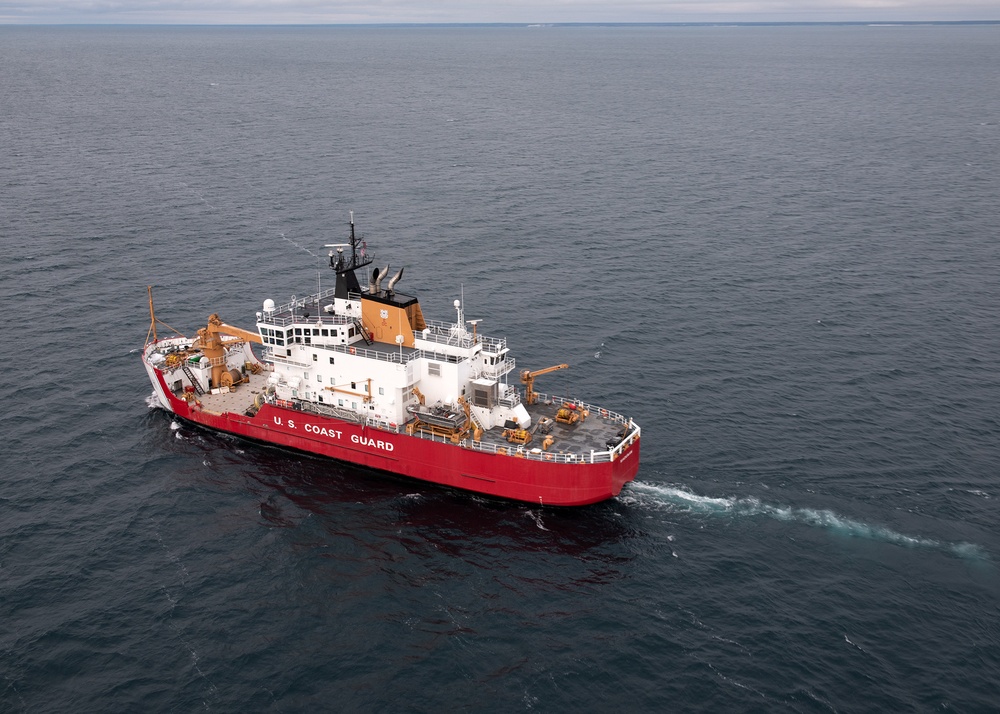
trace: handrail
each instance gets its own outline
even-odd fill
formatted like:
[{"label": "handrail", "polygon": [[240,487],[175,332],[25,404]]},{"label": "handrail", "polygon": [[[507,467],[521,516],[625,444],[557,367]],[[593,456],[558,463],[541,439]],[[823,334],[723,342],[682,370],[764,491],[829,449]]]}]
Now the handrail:
[{"label": "handrail", "polygon": [[273,313],[263,313],[259,322],[282,327],[298,324],[299,325],[343,325],[350,324],[354,318],[347,317],[334,314],[322,313],[311,315],[307,318],[303,316],[287,317],[281,317],[277,316]]},{"label": "handrail", "polygon": [[365,416],[353,411],[332,405],[320,404],[292,398],[292,403],[301,411],[315,413],[324,416],[328,416],[358,423],[364,423],[366,419]]},{"label": "handrail", "polygon": [[[523,447],[505,446],[492,443],[480,442],[467,438],[459,442],[460,447],[482,452],[551,463],[573,464],[609,462],[617,458],[621,451],[633,442],[629,437],[638,435],[638,426],[633,433],[629,435],[618,445],[614,449],[601,451],[593,450],[588,454],[546,451],[539,449],[527,449]],[[443,443],[450,443],[450,438],[416,430],[413,435],[426,440],[437,441]],[[400,433],[398,426],[394,433]]]},{"label": "handrail", "polygon": [[494,379],[498,379],[514,370],[516,363],[514,358],[509,358],[495,365],[484,365],[481,370],[483,376],[489,377]]},{"label": "handrail", "polygon": [[274,353],[273,349],[266,349],[263,354],[263,359],[266,360],[292,366],[311,369],[314,365],[311,363],[305,363],[296,361],[283,356],[279,356]]},{"label": "handrail", "polygon": [[588,403],[578,399],[555,395],[550,395],[535,392],[539,401],[550,401],[553,403],[559,403],[568,402],[589,410],[592,414],[597,413],[603,418],[609,418],[618,423],[623,424],[628,423],[630,420],[622,414],[597,406]]},{"label": "handrail", "polygon": [[[640,436],[640,427],[623,415],[567,398],[553,397],[552,400],[570,401],[589,409],[597,410],[601,417],[611,418],[616,422],[630,425],[628,430],[619,444],[610,449],[592,450],[588,454],[545,451],[537,448],[528,449],[485,442],[478,442],[468,437],[458,443],[459,447],[477,451],[552,463],[574,464],[591,463],[606,463],[614,460]],[[405,424],[396,424],[331,405],[322,405],[293,398],[291,405],[298,410],[331,416],[358,423],[362,423],[386,432],[400,434],[406,432]],[[451,444],[450,438],[416,430],[412,436],[427,440]],[[548,396],[539,394],[541,399]]]},{"label": "handrail", "polygon": [[293,312],[294,308],[305,307],[307,303],[317,302],[317,304],[323,299],[335,294],[336,287],[324,290],[312,295],[307,296],[290,301],[275,308],[275,312]]}]

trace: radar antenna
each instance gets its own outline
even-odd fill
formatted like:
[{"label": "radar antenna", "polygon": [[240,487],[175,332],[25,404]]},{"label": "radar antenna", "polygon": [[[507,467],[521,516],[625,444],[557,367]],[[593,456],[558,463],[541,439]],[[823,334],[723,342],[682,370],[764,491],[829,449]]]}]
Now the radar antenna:
[{"label": "radar antenna", "polygon": [[[366,266],[374,262],[374,256],[368,254],[366,243],[363,236],[359,239],[356,235],[353,211],[350,211],[350,237],[348,243],[326,244],[324,247],[337,249],[335,254],[333,250],[329,251],[330,267],[339,274],[358,269]],[[344,248],[350,248],[349,256],[345,254]]]},{"label": "radar antenna", "polygon": [[[361,288],[353,271],[369,265],[374,262],[374,256],[368,253],[366,243],[362,237],[358,238],[355,232],[355,226],[353,216],[353,211],[350,211],[350,237],[348,243],[328,244],[324,247],[330,248],[329,254],[330,266],[337,275],[335,297],[347,299],[351,293],[361,293]],[[344,249],[349,248],[349,255]]]}]

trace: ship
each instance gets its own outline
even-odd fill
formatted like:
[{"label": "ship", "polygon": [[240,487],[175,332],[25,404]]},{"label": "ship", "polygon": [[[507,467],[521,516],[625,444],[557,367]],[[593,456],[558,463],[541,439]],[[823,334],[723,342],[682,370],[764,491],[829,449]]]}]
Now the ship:
[{"label": "ship", "polygon": [[505,339],[480,334],[478,318],[466,320],[462,300],[453,300],[455,320],[426,320],[417,297],[397,291],[403,268],[388,279],[389,265],[379,268],[363,237],[357,237],[352,212],[347,243],[326,244],[335,286],[280,305],[266,298],[256,313],[256,331],[227,324],[215,313],[191,336],[184,335],[156,317],[151,285],[148,289],[150,325],[141,358],[153,387],[152,403],[182,420],[204,428],[468,492],[544,506],[582,506],[614,498],[639,470],[640,427],[628,416],[573,395],[551,395],[535,390],[535,379],[569,367],[565,362],[536,370],[518,369]]}]

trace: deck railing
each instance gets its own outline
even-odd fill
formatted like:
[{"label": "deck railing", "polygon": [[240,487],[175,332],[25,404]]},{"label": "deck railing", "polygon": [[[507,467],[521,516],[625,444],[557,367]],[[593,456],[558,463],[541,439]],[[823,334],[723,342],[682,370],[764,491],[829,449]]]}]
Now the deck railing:
[{"label": "deck railing", "polygon": [[[522,446],[495,444],[490,442],[477,442],[470,437],[460,441],[457,446],[477,451],[510,456],[539,462],[572,464],[587,463],[601,463],[613,461],[640,435],[640,428],[622,415],[573,399],[539,394],[539,398],[546,401],[550,399],[554,402],[571,402],[588,409],[592,413],[629,427],[622,441],[611,449],[592,450],[588,453],[569,453],[543,450],[539,448],[526,448]],[[358,423],[392,433],[406,433],[406,425],[391,423],[379,418],[365,416],[351,410],[294,399],[286,404],[301,411],[316,413]],[[451,444],[450,438],[416,430],[413,436],[426,440]]]},{"label": "deck railing", "polygon": [[321,312],[318,314],[310,314],[307,319],[303,314],[295,317],[284,317],[278,316],[273,313],[263,313],[260,322],[279,327],[287,327],[294,324],[302,325],[329,326],[341,326],[353,323],[353,318],[345,317]]}]

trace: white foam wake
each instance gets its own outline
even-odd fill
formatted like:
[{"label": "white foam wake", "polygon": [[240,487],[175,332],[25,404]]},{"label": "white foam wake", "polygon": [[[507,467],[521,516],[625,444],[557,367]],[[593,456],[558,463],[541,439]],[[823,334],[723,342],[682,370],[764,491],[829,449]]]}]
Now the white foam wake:
[{"label": "white foam wake", "polygon": [[869,524],[836,513],[831,510],[772,505],[753,497],[708,497],[677,487],[652,484],[636,481],[631,484],[629,491],[636,495],[640,504],[684,509],[693,512],[724,514],[739,516],[766,516],[780,521],[799,523],[831,530],[848,536],[881,541],[903,546],[942,549],[963,557],[982,558],[984,554],[978,545],[967,543],[950,543],[928,538],[903,534],[884,526]]}]

